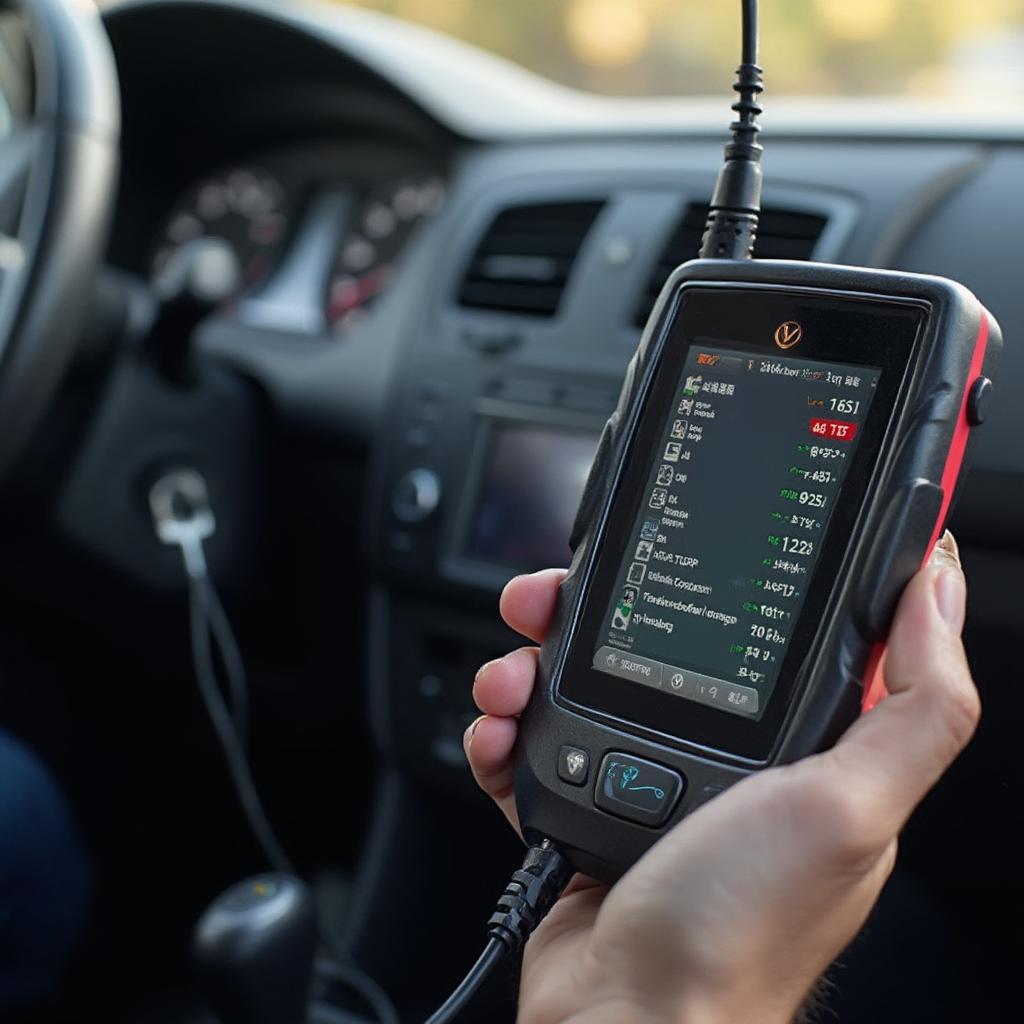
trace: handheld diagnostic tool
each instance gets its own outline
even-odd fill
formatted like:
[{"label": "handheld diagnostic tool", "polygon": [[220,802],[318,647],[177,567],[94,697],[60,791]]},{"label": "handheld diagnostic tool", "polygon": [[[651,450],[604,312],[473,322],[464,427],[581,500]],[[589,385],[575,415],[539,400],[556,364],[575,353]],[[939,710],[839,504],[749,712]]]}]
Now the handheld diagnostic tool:
[{"label": "handheld diagnostic tool", "polygon": [[562,585],[529,705],[520,720],[514,775],[518,816],[530,849],[497,904],[483,956],[428,1024],[450,1021],[502,956],[520,948],[576,869],[611,884],[674,824],[744,776],[824,749],[885,693],[878,668],[896,601],[941,534],[961,477],[974,429],[985,419],[1002,338],[997,323],[966,288],[941,278],[813,263],[752,260],[761,192],[756,0],[743,0],[743,54],[734,88],[736,117],[712,200],[699,256],[670,275],[649,321],[599,445],[573,531],[573,561]]},{"label": "handheld diagnostic tool", "polygon": [[605,431],[577,519],[574,560],[561,592],[531,703],[521,723],[516,782],[519,813],[527,837],[542,835],[555,842],[579,870],[612,882],[675,822],[732,783],[766,766],[791,761],[828,746],[879,693],[869,689],[896,600],[943,530],[974,427],[984,419],[1001,340],[997,323],[970,292],[948,280],[819,264],[698,259],[677,269],[663,291]]},{"label": "handheld diagnostic tool", "polygon": [[573,532],[574,560],[562,588],[531,702],[522,720],[516,770],[517,807],[527,840],[553,842],[578,870],[612,882],[672,824],[746,774],[824,749],[881,693],[874,678],[896,600],[943,530],[974,428],[985,418],[1001,339],[997,323],[968,290],[945,279],[810,263],[752,260],[761,190],[756,3],[744,0],[743,58],[736,75],[736,114],[698,259],[676,269],[660,296],[604,434]]}]

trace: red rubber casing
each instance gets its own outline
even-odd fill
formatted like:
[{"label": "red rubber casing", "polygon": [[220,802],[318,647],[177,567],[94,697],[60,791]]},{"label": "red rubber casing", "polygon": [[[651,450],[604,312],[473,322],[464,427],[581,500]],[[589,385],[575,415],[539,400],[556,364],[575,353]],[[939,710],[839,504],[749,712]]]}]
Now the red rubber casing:
[{"label": "red rubber casing", "polygon": [[[989,341],[995,319],[978,303],[982,313],[961,400],[959,414],[941,478],[943,499],[922,564],[928,562],[935,545],[943,533],[964,467],[972,426],[971,418],[974,412],[971,408],[972,390],[985,377],[986,357],[990,355]],[[888,695],[884,680],[884,643],[879,643],[872,650],[865,673],[862,711],[869,711]],[[995,356],[987,361],[990,370]],[[996,327],[997,342],[1001,343]]]}]

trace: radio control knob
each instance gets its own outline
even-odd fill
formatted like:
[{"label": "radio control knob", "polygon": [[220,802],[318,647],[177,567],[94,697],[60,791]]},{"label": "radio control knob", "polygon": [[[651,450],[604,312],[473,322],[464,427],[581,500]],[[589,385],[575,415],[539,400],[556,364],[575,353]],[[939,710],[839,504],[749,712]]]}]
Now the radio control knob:
[{"label": "radio control knob", "polygon": [[440,503],[442,490],[439,476],[430,469],[416,468],[405,473],[397,482],[392,493],[392,508],[396,517],[403,522],[411,524],[421,522],[429,517],[437,508]]}]

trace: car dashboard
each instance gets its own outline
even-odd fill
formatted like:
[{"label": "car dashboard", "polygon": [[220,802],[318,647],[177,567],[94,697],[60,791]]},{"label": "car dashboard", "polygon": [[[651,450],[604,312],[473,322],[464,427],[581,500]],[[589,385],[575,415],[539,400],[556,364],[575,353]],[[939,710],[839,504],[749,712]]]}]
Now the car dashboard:
[{"label": "car dashboard", "polygon": [[[310,516],[329,534],[331,519],[348,524],[332,546],[341,583],[318,590],[319,647],[331,649],[333,629],[345,622],[337,667],[315,683],[353,693],[370,727],[359,756],[373,760],[377,789],[356,820],[368,836],[349,931],[384,984],[407,978],[388,946],[425,866],[410,871],[401,851],[436,846],[438,857],[463,857],[467,829],[490,813],[474,793],[462,746],[475,667],[520,642],[497,618],[497,594],[514,573],[569,563],[567,538],[591,457],[655,297],[672,268],[696,252],[727,126],[726,101],[611,100],[575,94],[431,32],[351,9],[222,0],[127,0],[104,11],[120,72],[124,117],[122,182],[108,261],[120,273],[152,282],[193,238],[214,235],[224,247],[238,285],[197,330],[201,354],[254,384],[293,445],[318,450],[317,472],[346,482],[318,489],[298,472],[289,476],[288,506],[300,532]],[[1014,640],[1021,614],[1009,599],[1024,568],[1024,408],[1013,396],[1024,367],[1015,339],[1024,327],[1021,284],[1024,122],[955,119],[899,106],[775,100],[768,96],[763,132],[765,185],[758,255],[935,273],[963,281],[999,318],[1007,342],[996,397],[954,519],[972,587],[968,643],[987,713],[977,741],[910,824],[902,856],[909,872],[939,892],[972,965],[999,954],[967,948],[982,919],[976,896],[957,880],[965,862],[982,867],[995,900],[1002,826],[996,807],[1016,792],[1021,770],[1009,760]],[[177,585],[173,559],[157,563],[114,496],[70,489],[62,514],[66,532],[133,582],[165,593]],[[424,980],[425,1002],[445,988],[448,975]],[[479,891],[500,882],[508,859],[482,876]],[[425,799],[438,809],[436,818],[412,809]]]}]

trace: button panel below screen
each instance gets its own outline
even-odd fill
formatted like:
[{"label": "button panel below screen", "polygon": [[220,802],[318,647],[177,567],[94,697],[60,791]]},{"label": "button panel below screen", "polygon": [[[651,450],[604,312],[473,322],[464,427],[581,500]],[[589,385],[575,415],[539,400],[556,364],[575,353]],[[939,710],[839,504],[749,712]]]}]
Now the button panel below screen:
[{"label": "button panel below screen", "polygon": [[755,688],[733,683],[686,668],[631,655],[615,648],[602,646],[594,657],[594,669],[652,687],[697,702],[735,712],[755,715],[760,711],[759,694]]}]

